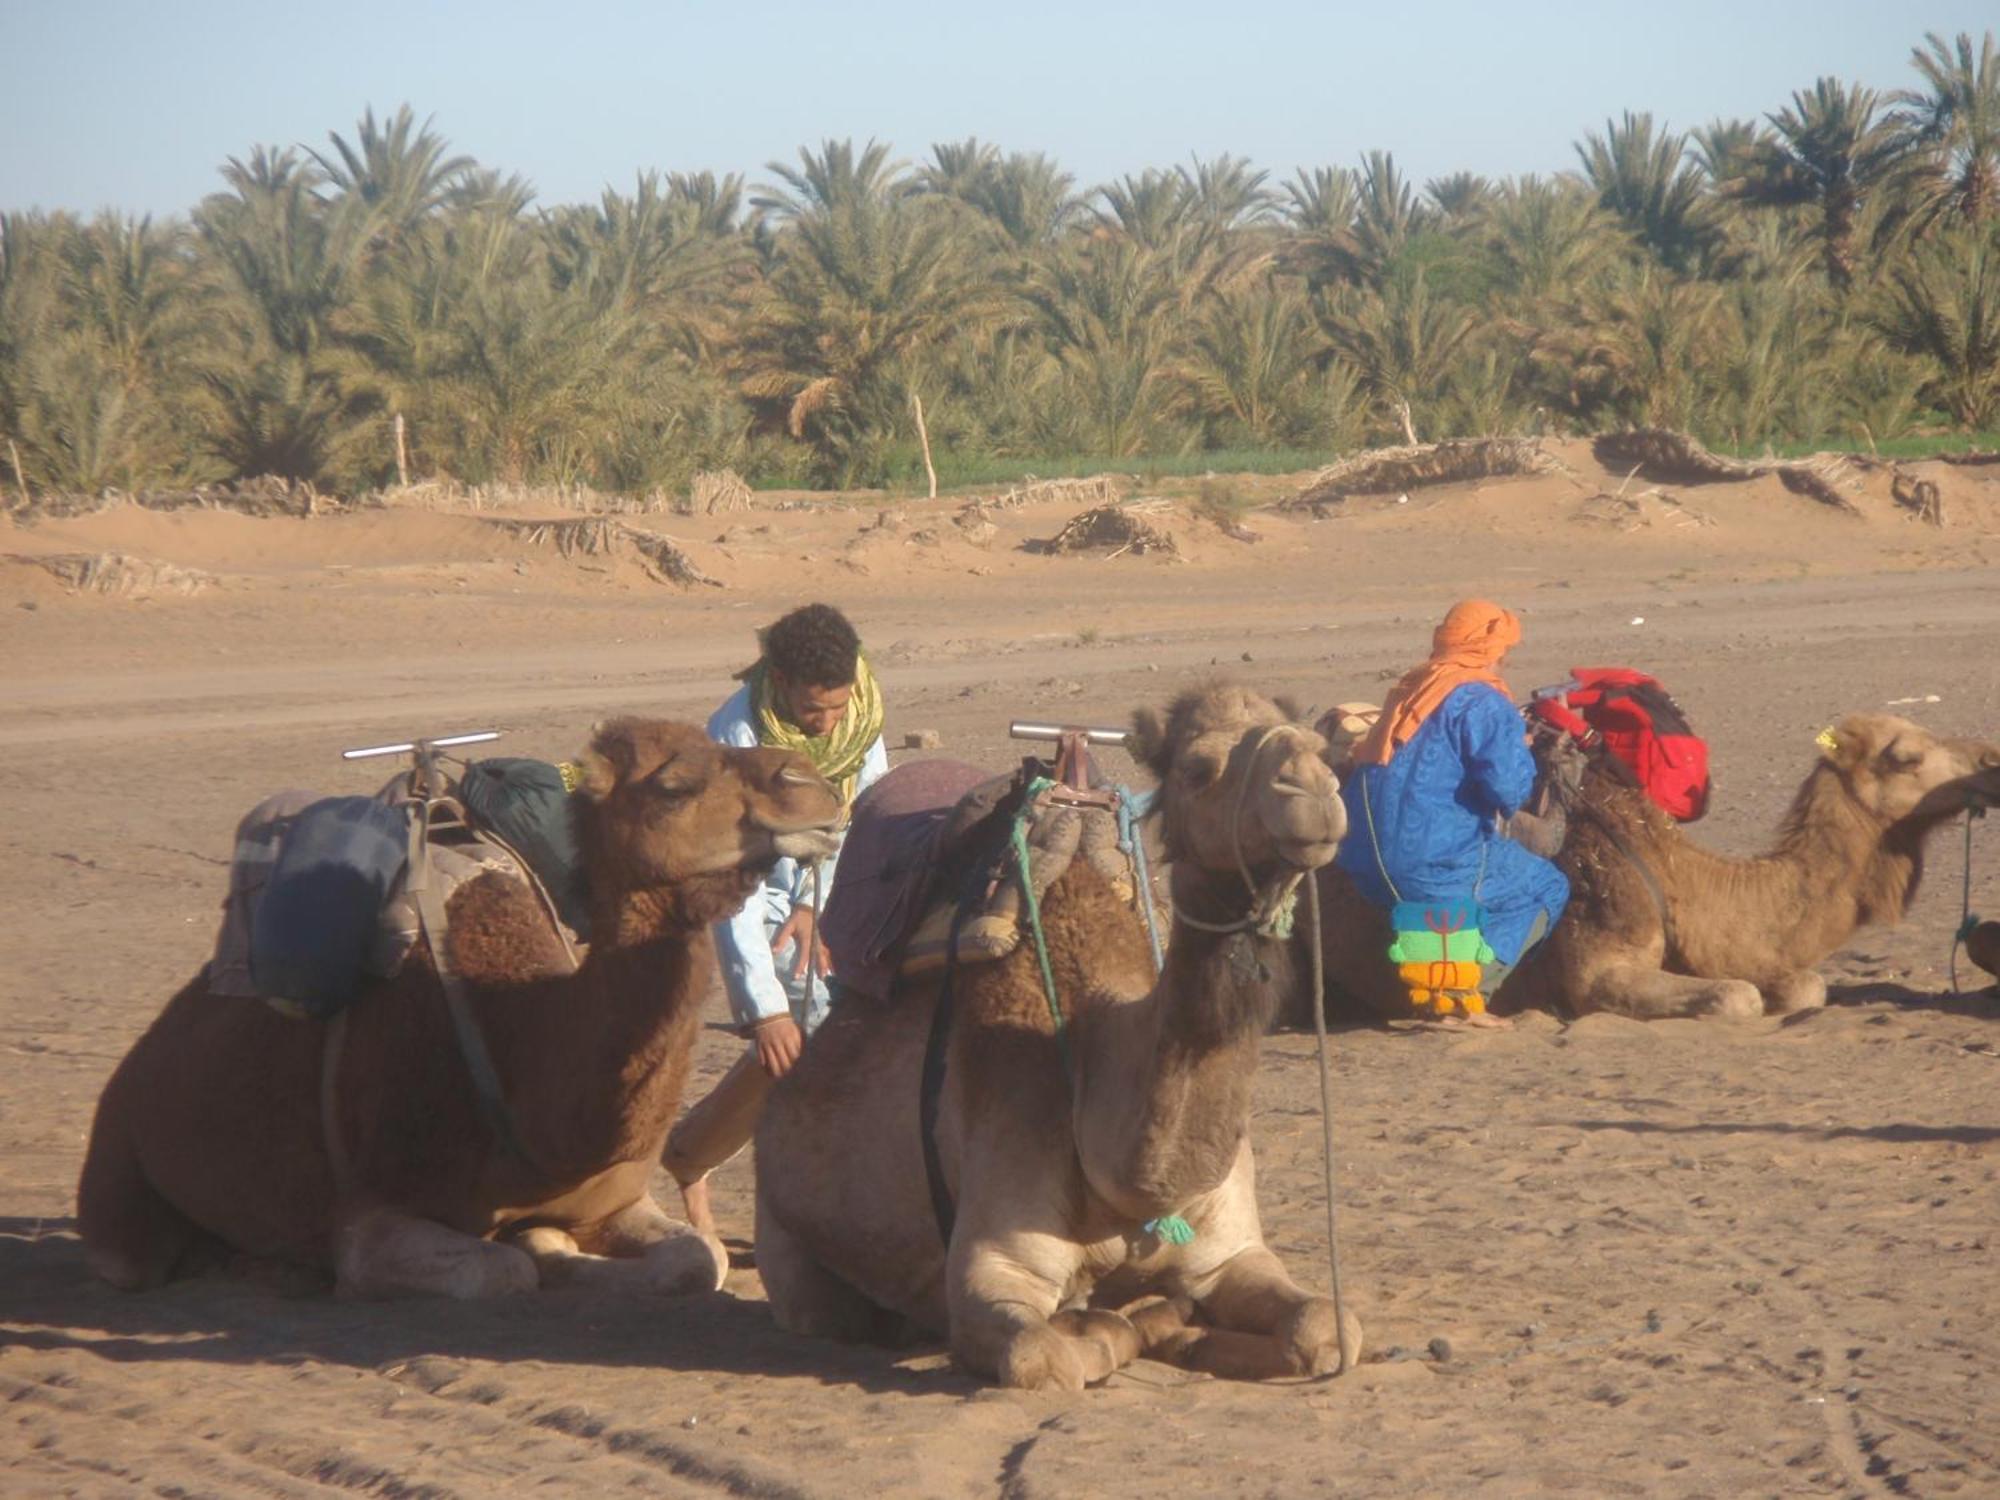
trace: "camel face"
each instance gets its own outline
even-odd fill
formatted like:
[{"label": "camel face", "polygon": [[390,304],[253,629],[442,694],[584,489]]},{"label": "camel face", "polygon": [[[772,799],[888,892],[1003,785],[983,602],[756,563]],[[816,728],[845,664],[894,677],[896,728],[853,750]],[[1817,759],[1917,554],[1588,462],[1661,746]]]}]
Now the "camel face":
[{"label": "camel face", "polygon": [[1908,719],[1883,714],[1859,714],[1847,716],[1831,731],[1832,745],[1824,748],[1826,759],[1843,778],[1856,801],[1888,824],[1913,817],[1929,824],[1963,812],[1969,800],[2000,801],[2000,747],[1967,740],[1942,740]]},{"label": "camel face", "polygon": [[1163,786],[1169,848],[1179,856],[1220,871],[1281,865],[1310,870],[1330,861],[1347,827],[1337,779],[1323,757],[1324,737],[1290,720],[1278,705],[1247,689],[1225,685],[1181,697],[1170,707],[1165,725],[1147,711],[1134,718],[1134,752],[1154,770]]},{"label": "camel face", "polygon": [[804,757],[784,750],[724,748],[689,725],[626,718],[599,726],[583,759],[585,778],[581,789],[590,801],[584,832],[592,848],[593,867],[615,871],[618,883],[628,889],[666,885],[725,871],[766,869],[781,857],[820,858],[834,851],[842,810],[838,794]]}]

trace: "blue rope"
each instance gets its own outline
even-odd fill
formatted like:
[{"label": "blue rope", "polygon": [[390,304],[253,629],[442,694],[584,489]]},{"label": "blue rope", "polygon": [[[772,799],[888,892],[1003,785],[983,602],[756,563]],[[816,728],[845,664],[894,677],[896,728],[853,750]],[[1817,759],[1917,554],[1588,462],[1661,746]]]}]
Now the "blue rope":
[{"label": "blue rope", "polygon": [[1137,825],[1155,809],[1158,799],[1157,789],[1143,794],[1136,794],[1122,784],[1117,789],[1117,819],[1119,847],[1133,866],[1135,885],[1135,898],[1143,914],[1156,975],[1163,969],[1163,951],[1152,898],[1148,860],[1142,834]]}]

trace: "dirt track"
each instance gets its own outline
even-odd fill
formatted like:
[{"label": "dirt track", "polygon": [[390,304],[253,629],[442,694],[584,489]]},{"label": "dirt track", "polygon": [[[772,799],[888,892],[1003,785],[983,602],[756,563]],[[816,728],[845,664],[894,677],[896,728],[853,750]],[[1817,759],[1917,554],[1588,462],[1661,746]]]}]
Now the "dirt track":
[{"label": "dirt track", "polygon": [[[1719,792],[1702,838],[1734,853],[1760,846],[1834,716],[1890,703],[1942,732],[2000,735],[2000,481],[1958,476],[1942,533],[1872,505],[1855,521],[1761,483],[1677,493],[1714,523],[1682,523],[1669,507],[1627,530],[1579,518],[1579,495],[1619,481],[1579,466],[1580,480],[1504,481],[1371,503],[1324,523],[1253,515],[1255,546],[1188,524],[1190,561],[1030,557],[1016,548],[1065,517],[1009,511],[993,543],[911,539],[929,520],[875,528],[873,508],[755,516],[718,545],[719,524],[668,523],[730,588],[678,593],[615,563],[598,573],[492,540],[460,517],[393,513],[303,522],[114,514],[0,534],[0,554],[116,548],[215,572],[221,582],[194,598],[73,599],[27,563],[0,564],[0,942],[0,1490],[25,1494],[606,1493],[793,1495],[1360,1494],[2000,1494],[2000,1287],[1992,1273],[2000,1189],[2000,999],[1942,994],[1960,872],[1957,828],[1934,846],[1931,883],[1903,928],[1864,934],[1826,965],[1835,1003],[1784,1025],[1530,1020],[1507,1035],[1350,1031],[1336,1036],[1345,1276],[1377,1353],[1448,1341],[1450,1359],[1387,1358],[1338,1383],[1234,1387],[1143,1364],[1076,1398],[981,1391],[932,1348],[897,1354],[794,1341],[771,1328],[745,1246],[724,1297],[638,1306],[558,1292],[491,1306],[351,1305],[268,1281],[206,1280],[135,1298],[89,1281],[69,1221],[94,1094],[124,1047],[208,949],[235,815],[282,784],[355,791],[380,777],[339,766],[337,747],[412,731],[504,726],[514,753],[566,753],[607,712],[704,715],[751,651],[751,629],[803,594],[841,601],[860,621],[890,694],[893,730],[937,728],[949,753],[1005,766],[1010,714],[1111,721],[1214,669],[1320,704],[1378,693],[1458,593],[1485,592],[1522,610],[1528,639],[1508,667],[1517,690],[1559,678],[1571,662],[1630,661],[1665,677],[1715,748]],[[1316,1089],[1309,1038],[1270,1043],[1253,1124],[1269,1236],[1302,1278],[1322,1279]],[[2000,834],[1975,843],[1974,905],[2000,906]],[[749,1163],[718,1177],[724,1227],[747,1238]],[[703,1041],[702,1082],[736,1045],[718,1030]]]}]

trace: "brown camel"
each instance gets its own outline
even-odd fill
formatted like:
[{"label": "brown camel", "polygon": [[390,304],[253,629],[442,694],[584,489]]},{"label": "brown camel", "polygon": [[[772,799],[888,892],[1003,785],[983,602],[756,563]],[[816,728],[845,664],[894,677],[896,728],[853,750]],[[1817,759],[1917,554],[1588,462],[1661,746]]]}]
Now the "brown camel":
[{"label": "brown camel", "polygon": [[596,940],[574,973],[535,899],[521,884],[491,873],[464,884],[450,900],[449,958],[464,981],[514,1122],[516,1141],[504,1147],[483,1121],[427,954],[363,995],[332,1025],[287,1018],[259,1000],[212,995],[199,976],[179,992],[115,1070],[100,1101],[79,1188],[79,1224],[90,1266],[119,1287],[150,1287],[229,1250],[330,1269],[346,1294],[486,1296],[567,1280],[674,1292],[717,1288],[727,1260],[720,1245],[667,1218],[647,1188],[680,1098],[712,954],[709,923],[735,908],[779,856],[819,857],[831,850],[839,798],[804,758],[787,752],[720,748],[688,725],[619,719],[595,731],[576,812]]},{"label": "brown camel", "polygon": [[1966,952],[1971,961],[1996,979],[2000,979],[2000,920],[1990,920],[1978,924],[1965,938]]},{"label": "brown camel", "polygon": [[[850,1000],[836,1007],[795,1070],[775,1089],[757,1135],[756,1257],[777,1321],[789,1331],[840,1338],[887,1338],[905,1326],[947,1336],[962,1367],[1010,1386],[1075,1388],[1104,1377],[1141,1351],[1236,1377],[1329,1371],[1340,1361],[1334,1304],[1299,1288],[1262,1241],[1246,1118],[1260,1041],[1286,982],[1284,942],[1258,933],[1307,871],[1330,860],[1346,822],[1317,736],[1250,691],[1224,685],[1182,695],[1162,722],[1147,711],[1136,715],[1132,749],[1159,777],[1175,919],[1163,975],[1155,977],[1142,921],[1091,862],[1077,858],[1043,897],[1042,918],[1067,1034],[1059,1039],[1030,942],[999,961],[958,969],[932,1138],[944,1205],[932,1197],[919,1099],[940,984],[935,975],[902,979],[886,1001]],[[1194,1230],[1191,1241],[1171,1243],[1178,1226],[1145,1227],[1175,1214]]]},{"label": "brown camel", "polygon": [[[1641,792],[1600,764],[1583,777],[1558,860],[1573,885],[1570,903],[1547,942],[1530,954],[1501,989],[1496,1010],[1540,1004],[1574,1015],[1603,1010],[1638,1019],[1699,1016],[1750,1017],[1823,1005],[1827,987],[1814,967],[1865,925],[1898,922],[1917,892],[1927,836],[1967,808],[1969,800],[2000,798],[2000,747],[1941,739],[1908,720],[1880,713],[1847,716],[1822,739],[1822,753],[1800,787],[1768,854],[1735,860],[1703,850]],[[1391,938],[1385,914],[1358,894],[1343,874],[1330,868],[1321,874],[1329,1003],[1343,991],[1379,1015],[1408,1014],[1408,999],[1385,955]]]}]

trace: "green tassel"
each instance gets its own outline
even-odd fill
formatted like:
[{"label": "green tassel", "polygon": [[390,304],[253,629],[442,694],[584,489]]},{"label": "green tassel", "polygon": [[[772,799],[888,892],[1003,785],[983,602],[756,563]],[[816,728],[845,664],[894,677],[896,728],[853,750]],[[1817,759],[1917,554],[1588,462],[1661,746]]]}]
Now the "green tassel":
[{"label": "green tassel", "polygon": [[1168,1215],[1146,1222],[1142,1227],[1148,1233],[1153,1235],[1164,1243],[1179,1246],[1191,1243],[1195,1237],[1195,1229],[1180,1215]]}]

